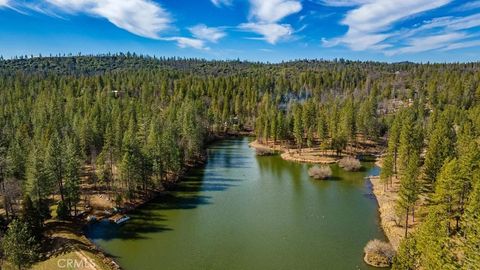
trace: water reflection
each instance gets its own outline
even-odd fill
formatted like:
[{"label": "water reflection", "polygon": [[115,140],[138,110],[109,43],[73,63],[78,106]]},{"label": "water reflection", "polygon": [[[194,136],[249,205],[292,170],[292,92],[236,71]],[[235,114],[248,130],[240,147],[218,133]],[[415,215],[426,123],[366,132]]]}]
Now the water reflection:
[{"label": "water reflection", "polygon": [[309,165],[284,161],[278,156],[256,157],[253,150],[248,147],[248,138],[221,141],[208,148],[209,157],[204,167],[192,171],[180,185],[132,213],[132,219],[121,227],[106,223],[99,223],[88,228],[88,235],[102,248],[117,257],[123,269],[211,269],[215,270],[266,269],[371,269],[362,262],[363,246],[372,238],[385,238],[378,224],[377,202],[367,197],[370,191],[364,176],[378,172],[371,163],[363,163],[365,170],[349,174],[336,166],[332,166],[333,178],[328,181],[311,180],[307,172]]}]

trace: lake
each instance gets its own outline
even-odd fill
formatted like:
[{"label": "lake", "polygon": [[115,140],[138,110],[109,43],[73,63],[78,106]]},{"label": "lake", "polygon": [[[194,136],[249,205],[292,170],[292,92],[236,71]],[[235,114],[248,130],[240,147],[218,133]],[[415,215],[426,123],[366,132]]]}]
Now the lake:
[{"label": "lake", "polygon": [[384,240],[385,236],[380,226],[376,200],[371,194],[370,181],[363,179],[368,175],[376,175],[380,170],[371,163],[363,163],[364,168],[361,172],[349,173],[332,164],[333,176],[331,180],[313,180],[306,172],[311,165],[288,162],[277,156],[256,157],[254,150],[248,147],[249,138],[226,139],[208,147],[208,159],[204,167],[192,170],[176,188],[129,214],[133,218],[125,224],[120,226],[106,222],[100,222],[89,226],[86,231],[88,236],[101,248],[115,257],[116,261],[126,270],[155,269],[177,270],[194,269],[256,269],[267,270],[292,269],[296,270],[309,269],[372,269],[363,262],[363,248],[368,241],[375,238]]}]

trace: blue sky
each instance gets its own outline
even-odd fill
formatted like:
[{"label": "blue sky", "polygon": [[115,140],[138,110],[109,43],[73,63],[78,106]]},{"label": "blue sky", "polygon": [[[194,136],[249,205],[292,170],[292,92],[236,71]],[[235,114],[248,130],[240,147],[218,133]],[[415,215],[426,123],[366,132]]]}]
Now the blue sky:
[{"label": "blue sky", "polygon": [[18,55],[92,54],[127,52],[163,56],[197,57],[211,59],[236,59],[273,62],[302,58],[343,58],[355,60],[439,62],[480,61],[480,0],[467,1],[463,0],[0,0],[0,54],[7,58]]}]

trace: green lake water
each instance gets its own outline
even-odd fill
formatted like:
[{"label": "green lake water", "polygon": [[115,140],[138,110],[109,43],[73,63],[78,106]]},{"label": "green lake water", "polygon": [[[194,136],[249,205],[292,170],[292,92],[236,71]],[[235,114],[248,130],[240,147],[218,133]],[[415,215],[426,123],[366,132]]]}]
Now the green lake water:
[{"label": "green lake water", "polygon": [[176,270],[195,269],[229,270],[242,269],[276,270],[285,269],[299,270],[324,269],[372,269],[363,262],[363,247],[372,238],[386,239],[380,227],[376,200],[372,195],[369,181],[364,176],[378,174],[378,169],[371,163],[365,163],[363,172],[348,173],[332,165],[334,175],[331,180],[321,181],[311,179],[307,173],[309,165],[284,161],[279,156],[257,157],[252,149],[248,148],[249,138],[223,140],[209,147],[207,164],[202,168],[193,170],[176,189],[156,199],[130,214],[131,220],[120,226],[103,222],[96,223],[87,228],[87,235],[101,248],[112,255],[123,268],[129,270],[154,269]]}]

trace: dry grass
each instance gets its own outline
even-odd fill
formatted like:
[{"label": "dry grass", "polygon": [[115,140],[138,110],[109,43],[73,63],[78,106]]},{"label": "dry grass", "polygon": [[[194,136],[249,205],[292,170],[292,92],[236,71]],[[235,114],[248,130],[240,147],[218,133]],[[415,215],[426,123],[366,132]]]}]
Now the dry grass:
[{"label": "dry grass", "polygon": [[365,247],[364,250],[365,253],[374,253],[383,255],[389,258],[393,258],[395,254],[395,252],[391,245],[389,243],[381,241],[377,239],[376,239],[369,241]]},{"label": "dry grass", "polygon": [[309,176],[314,178],[315,179],[326,179],[331,177],[332,176],[332,172],[331,168],[327,165],[321,166],[316,165],[316,166],[311,167],[308,171]]},{"label": "dry grass", "polygon": [[352,157],[345,157],[340,160],[339,161],[338,163],[340,167],[347,171],[356,171],[360,170],[362,165],[361,164],[359,160]]},{"label": "dry grass", "polygon": [[393,258],[395,255],[395,251],[391,245],[391,244],[375,239],[368,242],[364,249],[366,262],[372,265],[380,267],[385,267],[391,265]]}]

